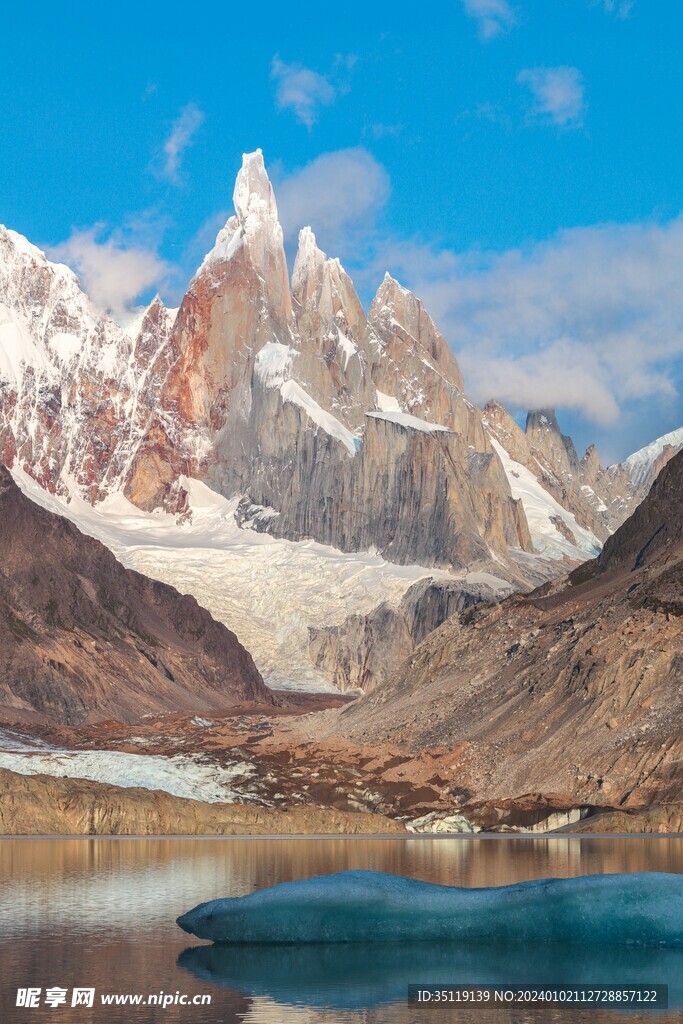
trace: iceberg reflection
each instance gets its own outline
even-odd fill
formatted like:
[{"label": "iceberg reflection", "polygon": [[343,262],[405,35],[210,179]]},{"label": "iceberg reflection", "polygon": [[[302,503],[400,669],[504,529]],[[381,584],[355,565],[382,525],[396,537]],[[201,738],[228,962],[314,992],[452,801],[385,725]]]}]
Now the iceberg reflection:
[{"label": "iceberg reflection", "polygon": [[605,947],[583,948],[575,945],[535,946],[484,946],[470,947],[449,943],[400,943],[233,946],[217,945],[190,947],[178,957],[178,966],[200,979],[254,998],[269,998],[283,1006],[299,1005],[320,1009],[359,1010],[406,1003],[408,985],[486,984],[590,986],[603,985],[669,985],[669,1009],[683,1008],[683,951]]}]

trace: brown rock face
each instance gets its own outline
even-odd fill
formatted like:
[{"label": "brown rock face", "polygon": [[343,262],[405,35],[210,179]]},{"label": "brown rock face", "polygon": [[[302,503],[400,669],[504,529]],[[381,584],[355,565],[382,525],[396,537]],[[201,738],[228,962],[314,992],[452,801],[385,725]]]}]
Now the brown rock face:
[{"label": "brown rock face", "polygon": [[366,615],[352,615],[338,626],[309,630],[311,660],[326,676],[341,692],[356,688],[369,692],[396,675],[402,663],[425,637],[452,615],[482,602],[492,602],[497,596],[485,585],[442,579],[421,580],[409,588],[397,608],[385,602]]},{"label": "brown rock face", "polygon": [[23,776],[0,768],[0,832],[6,835],[270,835],[406,833],[401,824],[379,814],[340,811],[333,808],[312,806],[284,810],[235,804],[212,804],[176,797],[164,792],[133,788],[124,788],[78,779],[56,778],[45,776]]},{"label": "brown rock face", "polygon": [[6,718],[43,719],[68,723],[113,718],[131,722],[146,714],[173,710],[204,711],[219,710],[245,700],[274,701],[252,660],[233,634],[210,617],[191,596],[182,596],[172,588],[124,568],[101,543],[82,534],[66,520],[37,507],[19,491],[6,468],[0,467],[0,703]]},{"label": "brown rock face", "polygon": [[408,660],[398,676],[340,713],[335,728],[359,742],[402,741],[412,748],[447,747],[464,785],[480,799],[509,798],[531,791],[558,794],[577,803],[633,807],[680,799],[683,713],[683,453],[666,466],[645,502],[608,542],[600,558],[526,597],[514,597],[493,608],[478,608],[453,617],[432,633]]}]

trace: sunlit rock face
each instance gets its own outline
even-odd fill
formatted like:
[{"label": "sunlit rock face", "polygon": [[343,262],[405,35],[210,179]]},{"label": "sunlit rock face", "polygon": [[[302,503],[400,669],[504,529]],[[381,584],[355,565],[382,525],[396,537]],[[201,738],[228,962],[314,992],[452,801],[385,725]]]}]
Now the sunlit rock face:
[{"label": "sunlit rock face", "polygon": [[128,497],[148,508],[161,505],[182,510],[183,493],[173,485],[181,474],[198,477],[226,496],[244,496],[239,510],[242,524],[292,539],[311,537],[346,550],[376,548],[395,561],[457,566],[495,553],[507,558],[510,547],[532,548],[521,506],[513,500],[503,469],[486,436],[479,411],[464,397],[462,378],[454,356],[418,299],[387,276],[366,318],[352,282],[339,262],[320,251],[310,228],[301,231],[290,293],[277,205],[259,152],[245,157],[234,192],[235,216],[229,220],[192,282],[178,314],[167,348],[177,356],[161,392],[160,407],[134,460],[127,484]]}]

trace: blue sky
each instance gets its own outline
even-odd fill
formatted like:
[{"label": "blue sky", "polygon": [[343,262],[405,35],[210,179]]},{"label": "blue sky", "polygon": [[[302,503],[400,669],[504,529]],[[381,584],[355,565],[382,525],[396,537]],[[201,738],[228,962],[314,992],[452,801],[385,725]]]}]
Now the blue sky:
[{"label": "blue sky", "polygon": [[352,270],[366,305],[387,269],[421,296],[461,359],[469,390],[479,403],[496,396],[515,409],[551,403],[582,446],[597,438],[606,459],[614,459],[683,422],[680,390],[683,385],[683,85],[680,66],[683,6],[676,0],[456,0],[421,9],[413,3],[257,4],[118,3],[114,5],[36,2],[27,8],[12,4],[3,14],[3,59],[0,65],[0,220],[75,265],[94,299],[120,313],[158,289],[175,302],[229,210],[233,181],[243,152],[262,147],[278,195],[290,253],[299,227],[310,221],[322,246]]}]

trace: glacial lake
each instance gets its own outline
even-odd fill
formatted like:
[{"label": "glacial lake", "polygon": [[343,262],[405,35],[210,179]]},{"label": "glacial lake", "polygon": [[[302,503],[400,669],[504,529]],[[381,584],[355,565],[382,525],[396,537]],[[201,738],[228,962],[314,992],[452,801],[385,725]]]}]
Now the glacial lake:
[{"label": "glacial lake", "polygon": [[[547,1021],[683,1021],[683,951],[457,948],[427,944],[223,949],[198,942],[176,928],[175,918],[200,902],[228,895],[239,895],[279,882],[350,869],[369,869],[408,875],[444,884],[475,886],[500,885],[533,878],[609,872],[660,871],[683,873],[683,837],[546,837],[484,838],[304,838],[0,839],[0,1021],[4,1024],[32,1021],[195,1024],[403,1024],[447,1020],[476,1024]],[[523,1008],[423,1010],[407,1006],[407,984],[475,983],[558,984],[669,984],[673,1009],[656,1013]],[[211,996],[211,1005],[101,1005],[102,994]],[[17,1006],[17,990],[40,989],[38,1007]],[[75,987],[95,990],[93,1007],[71,1004]],[[67,1005],[44,1006],[46,989],[60,989]]]}]

